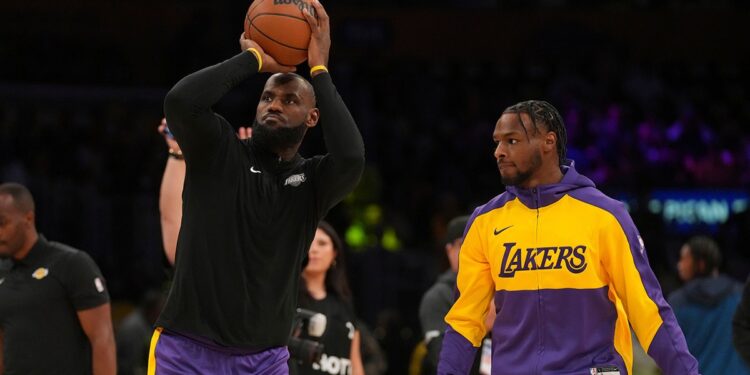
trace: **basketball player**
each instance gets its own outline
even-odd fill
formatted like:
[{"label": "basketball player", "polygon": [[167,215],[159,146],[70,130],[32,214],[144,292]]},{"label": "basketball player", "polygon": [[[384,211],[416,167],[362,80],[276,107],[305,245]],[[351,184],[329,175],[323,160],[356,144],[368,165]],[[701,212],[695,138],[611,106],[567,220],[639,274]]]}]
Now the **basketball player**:
[{"label": "basketball player", "polygon": [[[329,18],[322,6],[316,0],[313,4],[317,18],[306,12],[312,31],[307,60],[311,67],[311,83],[291,72],[294,68],[281,66],[254,41],[241,37],[240,42],[243,52],[223,62],[189,75],[176,84],[165,99],[165,113],[169,127],[180,146],[186,165],[183,199],[183,213],[175,257],[174,281],[152,339],[149,370],[157,374],[288,374],[287,342],[297,301],[299,277],[303,261],[321,218],[356,186],[364,166],[364,146],[356,125],[334,86],[326,68],[330,44]],[[229,123],[210,108],[233,87],[259,71],[276,73],[266,81],[257,109],[252,138],[240,141]],[[307,129],[316,125],[321,115],[328,154],[307,159],[301,157],[297,152]]]},{"label": "basketball player", "polygon": [[698,364],[687,348],[685,339],[648,263],[643,241],[623,205],[597,190],[592,181],[576,172],[573,161],[566,161],[566,130],[559,112],[547,102],[533,100],[516,104],[505,110],[496,125],[493,135],[496,146],[494,153],[506,191],[475,210],[470,219],[459,257],[456,301],[446,317],[447,326],[440,357],[438,374],[467,374],[485,332],[484,318],[489,301],[494,297],[497,315],[492,328],[492,374],[631,374],[632,364],[631,326],[643,347],[667,375],[698,374]]}]

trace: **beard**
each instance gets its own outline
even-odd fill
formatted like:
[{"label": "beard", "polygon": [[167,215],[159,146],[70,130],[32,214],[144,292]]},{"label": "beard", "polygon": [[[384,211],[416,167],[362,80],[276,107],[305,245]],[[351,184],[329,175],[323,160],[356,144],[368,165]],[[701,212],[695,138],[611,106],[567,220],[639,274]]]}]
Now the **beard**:
[{"label": "beard", "polygon": [[542,163],[542,159],[541,152],[534,152],[531,158],[529,167],[524,171],[522,171],[516,167],[518,171],[515,175],[503,175],[501,172],[501,181],[503,185],[510,186],[522,186],[526,184],[530,179],[535,172],[540,168]]},{"label": "beard", "polygon": [[304,123],[291,127],[274,127],[260,123],[257,119],[253,122],[252,139],[261,147],[275,152],[297,146],[301,143],[306,131],[306,127]]}]

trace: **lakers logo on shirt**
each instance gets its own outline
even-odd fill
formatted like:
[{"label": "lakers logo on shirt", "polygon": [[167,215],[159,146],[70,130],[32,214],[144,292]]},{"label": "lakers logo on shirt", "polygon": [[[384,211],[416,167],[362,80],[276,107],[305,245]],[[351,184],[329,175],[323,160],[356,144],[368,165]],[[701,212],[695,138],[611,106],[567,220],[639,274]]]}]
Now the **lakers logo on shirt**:
[{"label": "lakers logo on shirt", "polygon": [[302,183],[306,181],[306,178],[304,173],[300,173],[302,174],[297,174],[289,176],[285,181],[284,186],[290,185],[294,187],[298,186]]},{"label": "lakers logo on shirt", "polygon": [[49,273],[49,269],[42,267],[41,267],[37,269],[32,273],[32,277],[38,280],[40,280],[46,277]]},{"label": "lakers logo on shirt", "polygon": [[515,247],[516,242],[502,244],[505,248],[501,266],[501,270],[498,276],[502,278],[509,278],[514,277],[515,273],[525,271],[540,270],[561,269],[564,265],[569,272],[576,274],[583,272],[586,268],[587,264],[585,256],[586,246],[582,245],[574,246],[557,246],[530,248]]}]

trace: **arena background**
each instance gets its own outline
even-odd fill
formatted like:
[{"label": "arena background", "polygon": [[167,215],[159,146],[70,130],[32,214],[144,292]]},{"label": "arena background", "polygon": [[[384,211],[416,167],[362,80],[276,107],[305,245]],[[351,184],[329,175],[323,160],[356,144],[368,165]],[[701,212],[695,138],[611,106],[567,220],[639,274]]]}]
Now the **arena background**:
[{"label": "arena background", "polygon": [[[741,1],[568,1],[564,0],[338,1],[324,2],[332,19],[333,39],[330,66],[336,84],[363,132],[369,166],[357,191],[330,213],[329,219],[347,239],[349,268],[358,312],[386,353],[389,374],[406,374],[409,354],[420,338],[417,309],[420,297],[446,265],[439,242],[448,219],[466,213],[503,190],[492,156],[491,132],[501,111],[508,105],[529,98],[545,99],[559,107],[569,130],[569,158],[604,191],[626,202],[645,240],[652,265],[666,294],[680,285],[675,270],[680,244],[691,234],[706,233],[716,236],[725,254],[724,271],[742,282],[750,271],[750,129],[750,42],[747,37],[748,5]],[[161,288],[168,276],[159,233],[158,189],[167,154],[162,138],[156,133],[165,93],[181,76],[234,55],[248,1],[99,1],[3,0],[0,4],[0,182],[17,181],[28,185],[37,199],[38,227],[47,237],[88,251],[102,268],[115,302],[115,321],[128,311],[148,289]],[[216,109],[237,126],[250,123],[264,77],[256,77],[234,91]],[[323,151],[320,129],[309,133],[303,156]]]}]

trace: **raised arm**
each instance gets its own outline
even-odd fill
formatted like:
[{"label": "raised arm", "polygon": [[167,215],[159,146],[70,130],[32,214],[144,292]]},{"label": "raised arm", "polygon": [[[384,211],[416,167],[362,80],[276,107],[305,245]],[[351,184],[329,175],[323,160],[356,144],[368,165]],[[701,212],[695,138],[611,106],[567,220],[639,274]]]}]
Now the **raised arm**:
[{"label": "raised arm", "polygon": [[165,99],[164,108],[170,129],[179,143],[188,163],[202,153],[211,152],[218,143],[222,133],[222,126],[227,122],[220,116],[213,112],[212,107],[218,101],[235,86],[258,72],[292,72],[296,68],[279,65],[271,56],[267,55],[257,43],[245,38],[243,33],[240,38],[241,53],[221,63],[208,67],[184,77],[169,91]]},{"label": "raised arm", "polygon": [[111,317],[110,304],[106,303],[97,307],[76,311],[82,327],[90,342],[92,353],[92,367],[94,375],[112,375],[116,374],[116,361],[114,336]]},{"label": "raised arm", "polygon": [[162,134],[170,151],[170,157],[168,157],[165,167],[160,187],[159,204],[163,248],[170,265],[174,265],[177,240],[181,224],[182,214],[182,194],[186,170],[184,161],[181,157],[181,151],[180,147],[174,139],[169,135],[165,133],[166,127],[166,119],[162,119],[162,121],[158,128],[159,133]]},{"label": "raised arm", "polygon": [[364,145],[361,135],[353,118],[336,89],[327,68],[329,52],[331,43],[330,34],[330,24],[328,15],[319,1],[313,0],[312,4],[315,9],[317,16],[313,16],[308,10],[304,12],[312,31],[310,43],[308,47],[308,62],[311,68],[312,84],[314,88],[323,128],[324,138],[328,153],[321,164],[318,171],[321,176],[319,180],[324,183],[335,181],[336,183],[328,184],[325,189],[321,189],[321,202],[323,211],[339,201],[355,187],[358,182],[364,167]]}]

